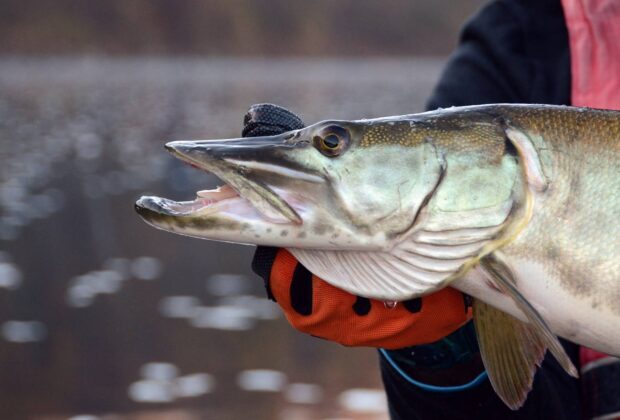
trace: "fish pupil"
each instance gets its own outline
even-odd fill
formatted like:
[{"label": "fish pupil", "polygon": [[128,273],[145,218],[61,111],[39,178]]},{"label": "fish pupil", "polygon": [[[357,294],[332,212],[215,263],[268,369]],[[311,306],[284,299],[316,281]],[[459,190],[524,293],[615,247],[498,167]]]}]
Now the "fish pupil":
[{"label": "fish pupil", "polygon": [[333,134],[330,134],[325,137],[324,137],[322,142],[326,148],[330,149],[334,149],[338,147],[340,140],[337,135]]}]

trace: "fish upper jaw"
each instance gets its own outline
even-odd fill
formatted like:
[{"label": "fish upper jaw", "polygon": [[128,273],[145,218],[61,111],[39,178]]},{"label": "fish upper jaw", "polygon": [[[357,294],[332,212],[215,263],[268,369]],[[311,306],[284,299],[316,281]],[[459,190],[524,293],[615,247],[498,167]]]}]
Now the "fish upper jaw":
[{"label": "fish upper jaw", "polygon": [[[252,141],[243,139],[216,141],[178,141],[170,142],[165,145],[167,150],[180,159],[195,167],[212,173],[224,181],[228,187],[224,196],[218,191],[204,191],[202,195],[214,200],[230,198],[235,195],[247,200],[261,213],[268,219],[282,223],[302,224],[302,219],[293,207],[271,189],[269,185],[253,177],[247,177],[249,172],[256,169],[251,167],[258,164],[245,156],[254,154],[273,143],[278,144],[270,137],[259,138],[254,145]],[[279,167],[275,165],[262,165],[271,167],[272,172]]]}]

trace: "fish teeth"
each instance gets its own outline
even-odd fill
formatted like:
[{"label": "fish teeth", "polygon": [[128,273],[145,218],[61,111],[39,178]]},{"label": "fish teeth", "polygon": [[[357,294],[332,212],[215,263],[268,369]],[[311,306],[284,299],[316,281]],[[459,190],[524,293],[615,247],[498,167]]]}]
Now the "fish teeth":
[{"label": "fish teeth", "polygon": [[238,196],[237,192],[228,185],[224,185],[212,190],[202,190],[197,192],[196,195],[201,198],[212,200],[217,200],[217,201],[226,199],[236,197]]}]

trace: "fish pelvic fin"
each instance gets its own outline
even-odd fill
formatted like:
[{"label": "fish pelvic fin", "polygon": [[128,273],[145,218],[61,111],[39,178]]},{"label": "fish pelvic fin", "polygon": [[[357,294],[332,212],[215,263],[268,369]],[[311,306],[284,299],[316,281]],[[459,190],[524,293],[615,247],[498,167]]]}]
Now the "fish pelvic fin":
[{"label": "fish pelvic fin", "polygon": [[492,386],[498,395],[511,409],[515,410],[522,406],[532,386],[536,367],[540,365],[548,348],[566,372],[573,377],[578,377],[577,370],[556,337],[538,312],[514,286],[514,277],[509,267],[495,255],[491,254],[481,259],[480,264],[501,291],[512,298],[519,309],[524,313],[529,322],[523,322],[479,300],[474,301],[473,315],[482,358]]}]

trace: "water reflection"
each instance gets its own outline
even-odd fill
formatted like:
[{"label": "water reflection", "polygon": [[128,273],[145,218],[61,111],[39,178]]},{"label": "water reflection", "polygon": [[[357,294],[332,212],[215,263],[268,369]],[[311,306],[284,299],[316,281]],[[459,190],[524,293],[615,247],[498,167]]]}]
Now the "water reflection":
[{"label": "water reflection", "polygon": [[278,371],[266,369],[256,369],[254,370],[247,370],[240,372],[237,378],[237,383],[240,388],[246,391],[263,392],[278,392],[282,391],[287,381],[287,376],[283,373]]},{"label": "water reflection", "polygon": [[10,261],[10,257],[5,253],[0,252],[0,288],[4,288],[10,290],[16,289],[21,286],[22,280],[22,275],[20,270],[15,264]]},{"label": "water reflection", "polygon": [[350,412],[371,413],[384,413],[387,408],[387,403],[385,393],[379,389],[367,389],[355,388],[343,392],[339,397],[339,402],[344,409]]},{"label": "water reflection", "polygon": [[105,261],[102,270],[91,271],[73,278],[69,282],[66,298],[67,304],[70,306],[79,308],[91,305],[98,294],[114,294],[120,291],[124,281],[133,278],[141,280],[152,280],[159,277],[162,269],[162,263],[156,258],[143,256],[137,258],[132,261],[125,258],[112,258]]},{"label": "water reflection", "polygon": [[207,328],[238,331],[248,330],[254,327],[253,312],[248,308],[229,305],[223,305],[221,306],[200,306],[194,309],[190,322],[191,325],[198,328]]},{"label": "water reflection", "polygon": [[194,296],[169,296],[162,299],[159,304],[159,311],[162,316],[170,318],[191,318],[200,304],[200,300]]},{"label": "water reflection", "polygon": [[215,380],[213,376],[206,373],[196,373],[178,376],[179,372],[178,368],[174,365],[170,363],[160,362],[154,362],[143,365],[140,370],[142,379],[136,381],[129,386],[128,393],[129,397],[136,402],[147,403],[168,403],[180,398],[198,397],[212,391],[215,386]]},{"label": "water reflection", "polygon": [[162,267],[160,262],[157,258],[151,257],[139,257],[134,260],[131,265],[131,272],[134,277],[138,279],[145,280],[152,280],[156,278],[160,275]]},{"label": "water reflection", "polygon": [[47,328],[41,321],[21,321],[13,320],[4,322],[0,328],[0,332],[4,340],[16,343],[27,343],[41,341],[47,336]]},{"label": "water reflection", "polygon": [[40,417],[84,419],[101,418],[158,418],[257,418],[367,418],[366,414],[386,417],[379,392],[346,391],[352,389],[377,389],[380,384],[373,350],[349,349],[298,334],[287,325],[276,305],[265,299],[262,282],[249,272],[252,248],[189,239],[157,231],[140,222],[131,205],[140,193],[150,192],[180,200],[194,196],[195,191],[218,186],[218,179],[181,164],[163,151],[163,142],[173,139],[230,137],[239,135],[242,116],[249,104],[268,101],[285,105],[311,122],[327,118],[361,118],[419,111],[442,63],[432,60],[301,60],[31,59],[5,58],[0,60],[0,313],[0,367],[0,403],[3,419]]}]

